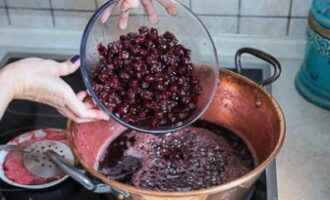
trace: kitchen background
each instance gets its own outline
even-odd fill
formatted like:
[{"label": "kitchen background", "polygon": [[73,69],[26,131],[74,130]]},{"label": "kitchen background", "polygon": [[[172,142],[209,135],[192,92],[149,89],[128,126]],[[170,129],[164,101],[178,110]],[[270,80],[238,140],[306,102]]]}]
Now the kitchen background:
[{"label": "kitchen background", "polygon": [[[193,10],[205,23],[212,35],[223,34],[240,34],[259,35],[273,37],[303,38],[307,24],[306,16],[312,0],[182,0],[180,1]],[[92,13],[102,4],[102,0],[0,0],[0,22],[1,28],[12,27],[17,27],[21,28],[25,27],[34,28],[61,29],[65,29],[82,30]]]},{"label": "kitchen background", "polygon": [[[279,199],[290,200],[307,200],[311,199],[328,200],[330,196],[330,173],[329,169],[330,163],[330,126],[329,122],[330,112],[326,110],[309,103],[298,94],[294,86],[294,78],[298,71],[303,60],[306,42],[305,37],[308,11],[312,0],[180,0],[187,6],[196,12],[210,30],[219,52],[220,62],[225,59],[233,61],[233,56],[238,48],[246,46],[258,48],[270,53],[280,60],[282,67],[282,74],[278,81],[272,85],[272,94],[280,104],[286,117],[287,133],[284,145],[277,159],[277,171]],[[78,52],[82,31],[93,12],[102,4],[102,0],[0,0],[0,58],[12,52],[32,53],[41,51],[47,54],[63,54],[72,55]]]}]

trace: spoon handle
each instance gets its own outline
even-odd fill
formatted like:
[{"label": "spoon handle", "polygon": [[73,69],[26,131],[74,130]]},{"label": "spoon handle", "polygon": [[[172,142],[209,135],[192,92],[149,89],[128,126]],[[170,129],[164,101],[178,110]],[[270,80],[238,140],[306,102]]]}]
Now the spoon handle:
[{"label": "spoon handle", "polygon": [[0,150],[10,150],[19,151],[26,152],[30,152],[25,146],[11,145],[0,145]]}]

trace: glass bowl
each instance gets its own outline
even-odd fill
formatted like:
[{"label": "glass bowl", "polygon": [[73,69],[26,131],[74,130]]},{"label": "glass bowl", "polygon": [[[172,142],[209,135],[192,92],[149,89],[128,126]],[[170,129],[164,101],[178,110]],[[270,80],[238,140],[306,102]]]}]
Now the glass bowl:
[{"label": "glass bowl", "polygon": [[[119,29],[117,25],[120,11],[119,6],[116,6],[106,23],[102,24],[99,19],[103,12],[110,6],[119,1],[115,0],[110,0],[96,11],[89,21],[85,29],[82,37],[80,50],[81,62],[81,70],[84,82],[90,94],[98,106],[113,119],[125,127],[135,130],[148,133],[157,134],[172,132],[187,126],[199,118],[206,110],[214,97],[219,81],[219,72],[218,67],[219,65],[215,46],[209,33],[202,21],[188,8],[182,4],[174,0],[170,0],[176,7],[179,13],[175,16],[168,15],[165,10],[157,1],[153,1],[155,7],[160,19],[158,24],[151,24],[148,19],[141,6],[131,11],[127,29],[123,30]],[[168,30],[174,34],[178,39],[179,43],[183,44],[187,48],[191,50],[191,60],[196,69],[194,71],[200,81],[203,88],[203,92],[199,97],[197,106],[193,114],[184,120],[168,126],[156,128],[143,127],[128,123],[122,120],[113,113],[107,109],[94,92],[91,83],[91,70],[97,66],[100,59],[97,49],[98,43],[106,44],[119,39],[119,36],[130,32],[137,32],[140,26],[156,27],[161,34]]]}]

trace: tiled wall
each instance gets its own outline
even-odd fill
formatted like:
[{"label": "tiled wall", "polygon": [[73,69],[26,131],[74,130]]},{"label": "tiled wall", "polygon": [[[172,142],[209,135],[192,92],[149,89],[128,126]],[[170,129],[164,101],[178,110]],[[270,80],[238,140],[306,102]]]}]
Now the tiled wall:
[{"label": "tiled wall", "polygon": [[[205,23],[213,35],[224,33],[237,34],[241,34],[264,35],[272,37],[303,37],[307,23],[306,17],[312,0],[179,0],[193,10]],[[103,0],[0,0],[0,27],[22,27],[45,28],[68,29],[82,29],[91,15],[101,4]]]}]

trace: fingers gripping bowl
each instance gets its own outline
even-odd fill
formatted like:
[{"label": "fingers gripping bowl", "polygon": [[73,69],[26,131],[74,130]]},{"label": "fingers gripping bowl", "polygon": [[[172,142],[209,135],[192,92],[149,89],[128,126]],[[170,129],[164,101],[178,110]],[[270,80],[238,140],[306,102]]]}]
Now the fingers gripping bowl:
[{"label": "fingers gripping bowl", "polygon": [[[110,17],[104,24],[100,23],[100,17],[109,6],[113,5],[117,1],[109,1],[98,10],[93,16],[86,27],[81,44],[81,70],[84,80],[86,86],[97,105],[103,109],[109,116],[122,125],[131,129],[143,132],[156,133],[164,133],[174,131],[189,125],[202,115],[209,105],[215,93],[219,81],[217,68],[218,64],[217,54],[212,39],[202,23],[191,11],[181,4],[171,0],[179,12],[177,16],[169,16],[157,1],[155,3],[156,10],[159,11],[160,20],[158,24],[151,24],[146,16],[140,8],[131,11],[132,16],[128,22],[128,28],[124,30],[117,29],[117,22],[119,18],[118,14],[119,8],[115,8]],[[100,63],[100,59],[97,48],[100,43],[104,45],[108,44],[119,39],[120,35],[124,35],[130,32],[137,32],[140,26],[155,27],[161,35],[169,30],[176,36],[179,42],[186,48],[191,50],[191,62],[194,66],[194,74],[200,82],[203,87],[202,93],[199,95],[196,107],[192,113],[184,119],[171,124],[157,127],[152,127],[142,124],[137,124],[131,123],[119,116],[109,110],[100,97],[93,88],[92,72]],[[202,64],[206,59],[210,65]]]}]

